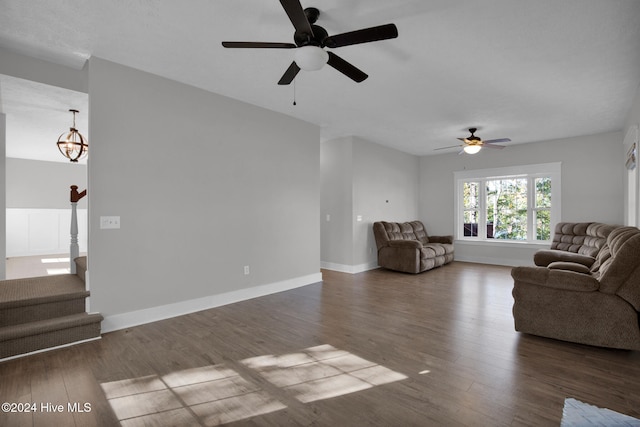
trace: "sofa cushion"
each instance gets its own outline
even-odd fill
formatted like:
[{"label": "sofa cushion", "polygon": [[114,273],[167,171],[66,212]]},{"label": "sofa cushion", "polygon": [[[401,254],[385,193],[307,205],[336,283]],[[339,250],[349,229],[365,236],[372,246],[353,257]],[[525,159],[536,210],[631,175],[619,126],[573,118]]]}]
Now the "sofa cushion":
[{"label": "sofa cushion", "polygon": [[419,241],[415,240],[391,240],[388,242],[388,246],[393,247],[403,248],[421,249],[422,245]]},{"label": "sofa cushion", "polygon": [[426,231],[422,222],[420,221],[413,221],[408,223],[412,227],[415,238],[421,242],[423,244],[428,243],[429,241],[429,237]]},{"label": "sofa cushion", "polygon": [[550,248],[569,252],[579,253],[578,252],[583,244],[587,228],[592,223],[558,223],[555,228],[554,237]]},{"label": "sofa cushion", "polygon": [[444,254],[453,254],[454,252],[454,245],[451,243],[429,243],[423,246],[427,247],[431,247],[432,246],[440,248],[444,250]]},{"label": "sofa cushion", "polygon": [[551,249],[556,249],[595,257],[605,242],[610,233],[616,226],[594,222],[586,222],[582,223],[560,223],[556,225],[553,241],[551,245]]},{"label": "sofa cushion", "polygon": [[555,249],[542,249],[534,252],[534,263],[538,266],[547,266],[554,262],[569,262],[581,264],[587,267],[591,267],[595,263],[595,258],[591,256]]},{"label": "sofa cushion", "polygon": [[607,245],[599,252],[596,262],[599,264],[596,272],[592,267],[592,275],[601,282],[601,291],[607,293],[615,293],[620,286],[624,284],[638,266],[638,259],[640,259],[640,231],[635,227],[619,227],[610,234],[607,241]]},{"label": "sofa cushion", "polygon": [[610,232],[617,226],[594,222],[572,223],[563,222],[557,224],[554,233],[551,249],[555,249],[595,257],[605,242]]},{"label": "sofa cushion", "polygon": [[563,222],[556,225],[554,232],[553,240],[549,249],[544,249],[540,250],[534,254],[534,263],[538,266],[547,266],[551,263],[557,261],[575,262],[590,267],[594,264],[595,258],[600,252],[605,245],[608,236],[617,226],[593,222],[571,223]]},{"label": "sofa cushion", "polygon": [[444,256],[446,252],[444,247],[440,244],[430,244],[428,243],[423,246],[422,252],[423,250],[423,255],[426,255],[426,257],[430,258],[438,256]]},{"label": "sofa cushion", "polygon": [[[382,224],[386,233],[386,237],[390,240],[416,240],[414,235],[412,235],[412,229],[405,224],[397,223],[383,222]],[[411,232],[410,236],[408,234]]]},{"label": "sofa cushion", "polygon": [[549,264],[547,268],[552,269],[567,270],[585,274],[590,274],[590,268],[582,264],[571,262],[556,261]]}]

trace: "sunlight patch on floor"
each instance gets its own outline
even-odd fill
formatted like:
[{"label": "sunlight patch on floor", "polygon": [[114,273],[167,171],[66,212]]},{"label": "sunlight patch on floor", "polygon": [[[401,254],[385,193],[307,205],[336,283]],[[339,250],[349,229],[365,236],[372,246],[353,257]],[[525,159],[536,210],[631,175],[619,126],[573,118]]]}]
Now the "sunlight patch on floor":
[{"label": "sunlight patch on floor", "polygon": [[[67,266],[71,262],[69,257],[63,258],[65,257],[58,257],[56,258],[43,258],[40,260],[42,264],[53,264],[66,263]],[[60,268],[46,268],[47,275],[55,275],[70,274],[70,267],[64,267]]]},{"label": "sunlight patch on floor", "polygon": [[70,268],[57,268],[55,269],[48,269],[46,270],[48,275],[53,275],[70,274]]},{"label": "sunlight patch on floor", "polygon": [[[60,268],[47,268],[47,275],[51,276],[55,276],[61,274],[71,274],[71,267],[62,267]],[[57,264],[66,263],[66,265],[69,265],[69,257],[63,258],[41,258],[40,261],[43,264]]]},{"label": "sunlight patch on floor", "polygon": [[270,396],[256,385],[242,378],[237,372],[222,365],[216,365],[173,372],[164,376],[154,375],[105,383],[101,384],[103,391],[122,426],[127,427],[151,425],[165,426],[198,424],[192,413],[206,420],[206,425],[215,426],[282,409],[286,406]]},{"label": "sunlight patch on floor", "polygon": [[255,370],[271,383],[288,391],[297,399],[304,403],[335,397],[367,389],[376,386],[406,379],[404,375],[329,345],[322,345],[306,349],[299,353],[280,356],[261,356],[240,361],[245,365]]},{"label": "sunlight patch on floor", "polygon": [[45,258],[41,259],[41,263],[45,264],[48,263],[68,263],[70,262],[70,258],[68,257],[64,258]]},{"label": "sunlight patch on floor", "polygon": [[[235,370],[221,364],[176,371],[162,376],[154,375],[131,379],[102,383],[101,387],[122,427],[131,427],[148,425],[161,426],[197,424],[196,415],[206,426],[215,426],[285,409],[286,405]],[[335,397],[406,379],[404,375],[329,345],[322,345],[287,354],[258,356],[240,361],[243,366],[257,373],[292,397],[304,403]]]}]

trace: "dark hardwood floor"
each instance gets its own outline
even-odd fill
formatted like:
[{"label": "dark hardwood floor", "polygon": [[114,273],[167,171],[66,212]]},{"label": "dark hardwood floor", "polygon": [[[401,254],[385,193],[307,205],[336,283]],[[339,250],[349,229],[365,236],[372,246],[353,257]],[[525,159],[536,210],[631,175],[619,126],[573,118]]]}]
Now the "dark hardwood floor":
[{"label": "dark hardwood floor", "polygon": [[559,426],[565,398],[570,397],[640,418],[640,353],[591,347],[520,334],[513,330],[510,268],[456,262],[422,274],[410,275],[378,270],[352,275],[323,270],[323,282],[277,294],[107,334],[101,340],[2,363],[0,367],[0,402],[36,403],[35,413],[0,413],[0,426],[201,426],[225,424],[235,426],[445,426],[456,425],[493,426]]}]

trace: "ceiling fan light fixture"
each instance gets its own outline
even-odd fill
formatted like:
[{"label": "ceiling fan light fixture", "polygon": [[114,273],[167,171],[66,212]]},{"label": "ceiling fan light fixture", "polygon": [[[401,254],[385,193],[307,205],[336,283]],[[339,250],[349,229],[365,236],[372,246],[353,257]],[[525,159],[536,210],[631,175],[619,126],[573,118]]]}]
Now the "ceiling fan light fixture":
[{"label": "ceiling fan light fixture", "polygon": [[464,152],[468,154],[474,154],[478,153],[481,149],[481,146],[479,145],[465,145],[463,148]]},{"label": "ceiling fan light fixture", "polygon": [[329,56],[325,50],[317,46],[307,45],[309,46],[303,46],[297,49],[293,59],[300,69],[307,71],[314,71],[319,70],[327,63]]},{"label": "ceiling fan light fixture", "polygon": [[73,125],[68,132],[61,134],[57,142],[57,147],[62,154],[72,162],[78,162],[78,160],[87,156],[88,152],[88,147],[87,140],[80,134],[76,128],[75,120],[75,116],[78,110],[70,109],[69,111],[73,113]]}]

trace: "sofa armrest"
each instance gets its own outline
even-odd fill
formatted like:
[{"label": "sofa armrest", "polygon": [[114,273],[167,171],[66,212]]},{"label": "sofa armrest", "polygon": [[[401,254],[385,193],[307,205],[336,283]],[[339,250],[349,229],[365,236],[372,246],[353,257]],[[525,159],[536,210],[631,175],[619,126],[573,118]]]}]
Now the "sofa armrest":
[{"label": "sofa armrest", "polygon": [[511,274],[515,282],[522,282],[560,290],[565,290],[583,292],[590,292],[599,290],[599,282],[591,275],[565,270],[554,270],[543,267],[516,267],[512,269]]},{"label": "sofa armrest", "polygon": [[398,248],[405,248],[418,249],[422,248],[422,243],[416,240],[391,240],[389,241],[388,242],[388,246]]},{"label": "sofa armrest", "polygon": [[450,236],[430,236],[428,237],[429,243],[437,243],[452,244],[453,242],[453,236],[449,235]]},{"label": "sofa armrest", "polygon": [[590,269],[585,265],[573,262],[556,261],[549,264],[547,268],[552,269],[566,270],[584,274],[590,274]]},{"label": "sofa armrest", "polygon": [[538,266],[545,267],[554,262],[571,262],[581,264],[590,268],[595,261],[595,258],[590,256],[561,250],[547,249],[541,249],[534,253],[534,263]]}]

